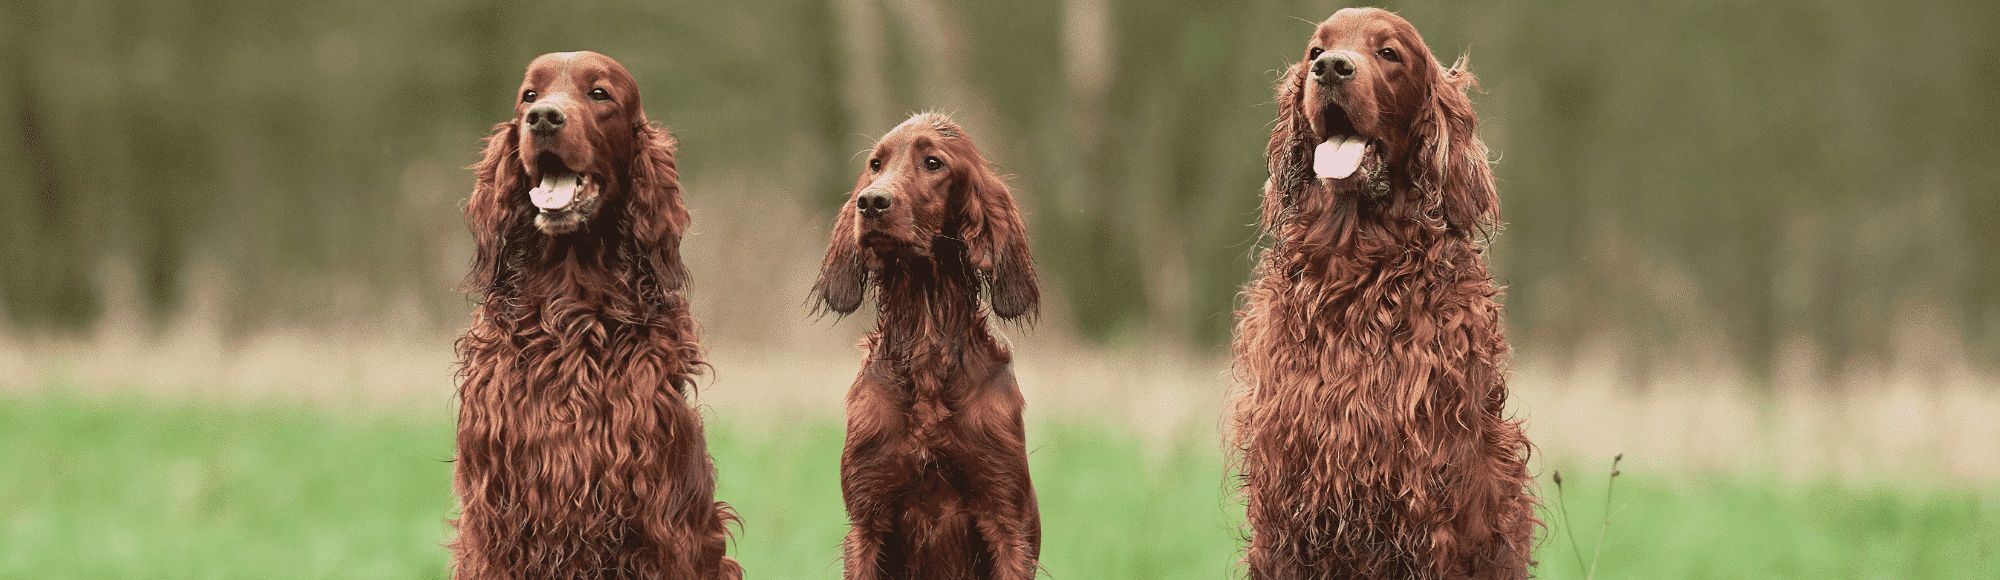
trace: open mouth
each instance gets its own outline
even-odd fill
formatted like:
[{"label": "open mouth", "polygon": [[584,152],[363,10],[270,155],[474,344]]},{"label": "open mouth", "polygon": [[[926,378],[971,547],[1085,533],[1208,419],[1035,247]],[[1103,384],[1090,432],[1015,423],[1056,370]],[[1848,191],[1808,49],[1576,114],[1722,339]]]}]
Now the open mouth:
[{"label": "open mouth", "polygon": [[542,181],[529,191],[530,200],[540,211],[535,220],[537,227],[551,234],[560,234],[576,230],[589,218],[599,204],[600,184],[589,175],[572,171],[555,153],[544,153],[536,159]]},{"label": "open mouth", "polygon": [[1328,179],[1344,179],[1350,177],[1360,167],[1372,141],[1359,135],[1344,109],[1336,103],[1328,103],[1322,116],[1325,138],[1314,150],[1313,165],[1317,177]]}]

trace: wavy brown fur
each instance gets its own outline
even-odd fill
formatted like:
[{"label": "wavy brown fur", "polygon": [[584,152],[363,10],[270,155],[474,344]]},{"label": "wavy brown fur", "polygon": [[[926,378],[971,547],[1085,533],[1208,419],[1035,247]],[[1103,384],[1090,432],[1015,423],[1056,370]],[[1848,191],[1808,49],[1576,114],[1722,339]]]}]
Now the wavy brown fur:
[{"label": "wavy brown fur", "polygon": [[1032,315],[1039,298],[1022,221],[1009,193],[956,123],[938,114],[915,115],[883,138],[870,153],[868,165],[839,215],[815,291],[820,307],[843,314],[856,310],[871,285],[878,300],[878,327],[866,341],[869,355],[847,399],[848,433],[842,457],[842,488],[852,527],[844,545],[845,579],[990,579],[1029,580],[1037,569],[1040,538],[1038,509],[1028,471],[1022,414],[1023,399],[1012,373],[1010,348],[991,332],[979,298],[984,287],[994,315],[1008,320]]},{"label": "wavy brown fur", "polygon": [[[1271,177],[1263,196],[1263,227],[1273,244],[1263,252],[1238,319],[1234,368],[1244,388],[1236,400],[1234,440],[1252,537],[1243,561],[1252,580],[1362,578],[1521,578],[1527,576],[1537,506],[1525,466],[1531,448],[1519,424],[1505,417],[1504,362],[1508,354],[1493,285],[1482,257],[1482,239],[1497,210],[1497,196],[1466,90],[1475,84],[1462,62],[1449,69],[1439,66],[1409,23],[1384,10],[1343,10],[1320,25],[1304,60],[1288,68],[1278,87],[1279,116],[1266,153]],[[1313,150],[1344,111],[1357,133],[1375,142],[1360,172],[1344,180],[1315,177]],[[1313,49],[1356,55],[1356,80],[1313,86]],[[1401,60],[1384,60],[1385,45]]]},{"label": "wavy brown fur", "polygon": [[[537,102],[560,103],[569,113],[566,127],[538,135],[522,121],[529,102],[516,105],[516,119],[496,125],[476,168],[478,182],[465,211],[477,242],[475,267],[466,284],[479,301],[473,325],[457,343],[462,375],[454,482],[460,509],[452,562],[455,579],[736,579],[742,571],[724,552],[731,510],[713,499],[714,470],[705,449],[701,418],[691,404],[695,377],[704,365],[683,289],[686,277],[677,246],[688,223],[674,168],[674,138],[645,119],[632,78],[610,58],[588,52],[548,54],[531,63],[523,90],[535,90]],[[523,151],[552,150],[575,170],[601,179],[602,204],[580,211],[576,229],[553,235],[535,220],[539,210],[527,199],[538,157]],[[584,96],[593,88],[607,89],[608,102]]]}]

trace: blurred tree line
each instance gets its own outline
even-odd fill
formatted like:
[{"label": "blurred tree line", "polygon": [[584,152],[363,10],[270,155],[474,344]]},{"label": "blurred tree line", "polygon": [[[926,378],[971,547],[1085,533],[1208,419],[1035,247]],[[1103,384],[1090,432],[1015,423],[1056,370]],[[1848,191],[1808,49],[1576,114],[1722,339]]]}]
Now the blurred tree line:
[{"label": "blurred tree line", "polygon": [[[1163,335],[1205,346],[1227,341],[1236,291],[1253,264],[1257,199],[1276,74],[1300,55],[1314,24],[1342,5],[1305,1],[1083,0],[779,0],[739,3],[330,0],[295,4],[208,0],[87,0],[13,3],[0,23],[7,86],[0,89],[0,203],[13,217],[0,230],[0,312],[18,332],[62,332],[91,326],[117,283],[159,321],[185,307],[191,277],[224,287],[227,314],[239,325],[323,315],[326,306],[408,295],[454,325],[465,306],[452,287],[466,266],[451,244],[465,235],[458,213],[480,136],[505,117],[525,62],[544,51],[591,49],[619,58],[640,81],[648,114],[681,136],[683,181],[730,178],[758,184],[762,194],[733,204],[804,204],[829,217],[859,169],[856,153],[912,110],[942,109],[964,120],[1025,203],[1045,278],[1066,308],[1048,311],[1098,342]],[[2000,361],[2000,117],[1991,101],[2000,91],[2000,4],[1975,0],[1886,4],[1831,0],[1777,3],[1516,1],[1387,3],[1420,29],[1442,61],[1468,52],[1484,91],[1474,96],[1502,185],[1504,230],[1493,248],[1497,273],[1508,286],[1509,330],[1517,343],[1558,355],[1603,340],[1647,365],[1669,363],[1659,345],[1717,344],[1760,373],[1782,345],[1804,341],[1824,352],[1826,364],[1885,353],[1901,320],[1941,321],[1980,363]]]}]

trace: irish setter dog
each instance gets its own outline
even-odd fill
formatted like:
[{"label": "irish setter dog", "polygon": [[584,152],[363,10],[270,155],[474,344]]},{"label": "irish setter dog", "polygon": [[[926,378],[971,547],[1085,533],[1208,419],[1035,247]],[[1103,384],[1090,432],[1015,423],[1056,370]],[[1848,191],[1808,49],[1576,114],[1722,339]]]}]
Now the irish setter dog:
[{"label": "irish setter dog", "polygon": [[1522,578],[1527,572],[1536,518],[1525,462],[1531,449],[1519,423],[1505,415],[1504,343],[1496,294],[1481,252],[1497,213],[1497,193],[1466,91],[1475,83],[1463,60],[1448,68],[1437,62],[1408,21],[1380,9],[1345,9],[1318,25],[1302,60],[1289,67],[1277,87],[1279,114],[1267,148],[1269,178],[1263,194],[1262,227],[1271,240],[1247,289],[1234,343],[1235,371],[1245,388],[1235,400],[1234,440],[1252,536],[1243,561],[1252,580],[1362,578]]},{"label": "irish setter dog", "polygon": [[942,115],[920,113],[889,132],[869,152],[865,168],[836,222],[815,291],[820,307],[841,314],[854,312],[872,287],[878,302],[877,330],[866,338],[867,359],[847,398],[848,431],[841,464],[843,494],[852,526],[843,547],[847,580],[904,579],[1031,579],[1038,565],[1040,534],[1038,509],[1030,479],[1024,439],[1023,398],[1012,373],[1010,345],[991,330],[981,302],[982,292],[993,315],[1006,319],[1032,318],[1039,296],[1021,217],[1008,191],[957,124]]},{"label": "irish setter dog", "polygon": [[635,80],[619,63],[598,53],[546,54],[532,61],[514,103],[515,119],[496,125],[486,144],[466,213],[476,241],[475,264],[466,286],[479,299],[473,325],[458,342],[461,381],[454,488],[461,502],[452,562],[456,579],[736,579],[742,570],[724,554],[731,509],[713,499],[714,470],[706,450],[701,418],[691,404],[695,377],[705,366],[684,289],[687,277],[678,246],[689,221],[676,178],[673,136],[646,120]]}]

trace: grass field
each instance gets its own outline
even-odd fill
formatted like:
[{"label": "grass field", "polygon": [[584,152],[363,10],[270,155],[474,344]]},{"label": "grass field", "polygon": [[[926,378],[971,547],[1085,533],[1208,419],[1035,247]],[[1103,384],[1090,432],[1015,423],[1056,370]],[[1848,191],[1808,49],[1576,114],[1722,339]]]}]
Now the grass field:
[{"label": "grass field", "polygon": [[[447,573],[443,543],[448,537],[451,418],[390,412],[338,412],[278,404],[211,406],[118,398],[0,394],[0,578],[441,578]],[[2000,490],[1993,486],[1914,490],[1786,483],[1753,474],[1679,477],[1628,469],[1617,481],[1613,520],[1596,576],[1604,578],[2000,578]],[[1227,477],[1213,437],[1159,444],[1112,426],[1075,422],[1036,424],[1029,437],[1044,523],[1043,567],[1052,579],[1223,579],[1232,577],[1241,508],[1230,500]],[[845,531],[836,473],[841,426],[831,420],[757,423],[711,420],[712,451],[720,470],[718,497],[735,505],[746,522],[731,550],[752,579],[839,577],[837,542]],[[1603,517],[1606,465],[1564,468],[1577,549],[1554,516],[1538,551],[1542,578],[1582,578]]]}]

